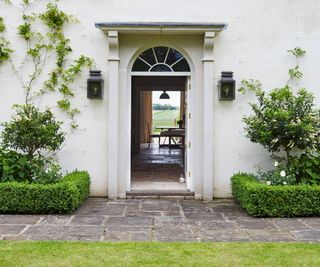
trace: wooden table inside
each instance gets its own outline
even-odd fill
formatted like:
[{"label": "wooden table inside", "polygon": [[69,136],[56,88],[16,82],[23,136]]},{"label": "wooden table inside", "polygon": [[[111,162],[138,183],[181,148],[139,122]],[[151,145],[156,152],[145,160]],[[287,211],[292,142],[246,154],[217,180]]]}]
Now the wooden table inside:
[{"label": "wooden table inside", "polygon": [[[160,136],[169,138],[169,148],[171,148],[172,142],[171,143],[172,139],[174,143],[176,145],[178,145],[174,139],[174,137],[177,137],[182,139],[182,147],[184,146],[185,130],[184,128],[180,128],[176,126],[157,126],[156,129],[158,129],[165,130],[160,133]],[[161,144],[159,145],[163,146],[166,144]]]},{"label": "wooden table inside", "polygon": [[155,129],[165,130],[166,129],[170,131],[170,130],[181,129],[185,130],[185,128],[180,128],[177,126],[156,126]]}]

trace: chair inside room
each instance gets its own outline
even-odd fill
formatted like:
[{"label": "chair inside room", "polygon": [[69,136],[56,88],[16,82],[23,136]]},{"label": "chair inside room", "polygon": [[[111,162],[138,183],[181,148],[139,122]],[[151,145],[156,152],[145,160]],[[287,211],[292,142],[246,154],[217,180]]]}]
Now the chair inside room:
[{"label": "chair inside room", "polygon": [[148,148],[150,148],[150,144],[151,144],[153,138],[158,138],[158,145],[160,145],[160,136],[161,138],[160,134],[152,133],[151,134],[151,129],[149,123],[150,122],[146,122],[148,131],[149,138],[148,139]]}]

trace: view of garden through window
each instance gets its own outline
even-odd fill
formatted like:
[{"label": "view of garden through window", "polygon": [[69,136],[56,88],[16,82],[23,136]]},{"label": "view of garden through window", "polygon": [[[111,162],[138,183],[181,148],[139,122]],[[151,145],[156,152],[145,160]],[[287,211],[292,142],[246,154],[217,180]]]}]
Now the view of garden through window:
[{"label": "view of garden through window", "polygon": [[153,92],[152,92],[153,114],[153,132],[160,133],[161,129],[157,129],[157,127],[162,126],[176,126],[177,122],[180,118],[180,92],[176,91],[166,92],[170,95],[170,99],[159,99],[161,94],[164,92],[160,91],[155,91]]}]

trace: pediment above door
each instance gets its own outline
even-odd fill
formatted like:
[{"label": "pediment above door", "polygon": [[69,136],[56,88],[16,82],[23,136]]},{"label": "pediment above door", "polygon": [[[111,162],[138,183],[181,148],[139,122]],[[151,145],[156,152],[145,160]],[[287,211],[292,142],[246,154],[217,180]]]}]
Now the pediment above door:
[{"label": "pediment above door", "polygon": [[206,32],[214,32],[218,33],[223,30],[226,29],[227,25],[226,23],[202,22],[103,22],[99,23],[96,23],[95,26],[103,31],[103,32],[108,33],[108,31],[117,31],[121,34],[190,34],[196,34],[200,35]]}]

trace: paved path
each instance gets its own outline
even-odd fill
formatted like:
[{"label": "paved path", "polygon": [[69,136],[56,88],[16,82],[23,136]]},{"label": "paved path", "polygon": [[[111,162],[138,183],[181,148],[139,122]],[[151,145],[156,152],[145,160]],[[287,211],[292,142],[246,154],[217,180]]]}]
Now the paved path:
[{"label": "paved path", "polygon": [[0,239],[7,240],[76,240],[99,241],[177,241],[196,242],[227,241],[265,241],[286,242],[299,241],[316,242],[320,241],[320,218],[270,219],[258,219],[250,217],[236,204],[231,200],[218,200],[208,203],[192,200],[143,199],[115,200],[110,200],[99,198],[90,198],[73,215],[0,215]]}]

